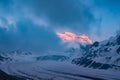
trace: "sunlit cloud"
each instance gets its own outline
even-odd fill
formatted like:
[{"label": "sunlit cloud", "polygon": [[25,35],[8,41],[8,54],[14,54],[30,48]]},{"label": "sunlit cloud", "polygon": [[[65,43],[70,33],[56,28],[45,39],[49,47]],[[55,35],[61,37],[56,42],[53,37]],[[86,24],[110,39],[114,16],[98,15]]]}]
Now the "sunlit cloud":
[{"label": "sunlit cloud", "polygon": [[86,43],[92,44],[93,42],[88,36],[84,34],[82,35],[77,35],[74,33],[70,32],[58,33],[60,32],[56,33],[58,37],[62,39],[64,41],[69,42],[73,42]]}]

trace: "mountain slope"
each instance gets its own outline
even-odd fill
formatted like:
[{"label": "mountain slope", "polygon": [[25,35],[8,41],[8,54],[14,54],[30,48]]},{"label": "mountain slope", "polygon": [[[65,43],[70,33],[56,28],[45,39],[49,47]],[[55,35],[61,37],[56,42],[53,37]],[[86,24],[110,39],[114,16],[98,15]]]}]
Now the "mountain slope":
[{"label": "mountain slope", "polygon": [[112,37],[107,40],[100,42],[95,42],[91,45],[89,46],[88,50],[85,50],[87,51],[83,53],[83,55],[78,58],[73,59],[72,62],[73,63],[79,65],[81,65],[85,67],[93,68],[106,69],[111,69],[109,68],[114,69],[120,69],[120,34],[118,34],[114,37]]}]

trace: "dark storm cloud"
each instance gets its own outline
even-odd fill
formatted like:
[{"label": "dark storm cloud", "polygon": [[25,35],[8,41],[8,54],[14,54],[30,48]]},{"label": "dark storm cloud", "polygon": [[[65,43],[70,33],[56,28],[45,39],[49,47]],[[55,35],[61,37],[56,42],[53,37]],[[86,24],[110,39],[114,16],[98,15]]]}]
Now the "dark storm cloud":
[{"label": "dark storm cloud", "polygon": [[13,5],[13,1],[11,0],[0,0],[0,14],[9,14],[9,12],[10,12]]},{"label": "dark storm cloud", "polygon": [[21,7],[24,8],[24,7],[27,8],[28,11],[27,14],[28,15],[32,13],[34,15],[40,18],[42,17],[43,18],[49,22],[52,26],[49,27],[56,28],[68,28],[74,31],[87,32],[91,29],[90,28],[89,24],[90,24],[94,21],[95,21],[94,17],[91,12],[89,8],[81,3],[79,0],[27,0],[25,1],[21,1],[18,3],[17,3],[19,6],[21,2]]},{"label": "dark storm cloud", "polygon": [[[19,32],[18,30],[19,38],[23,37],[22,38],[22,41],[19,41],[22,43],[22,47],[24,45],[23,49],[24,48],[30,48],[32,50],[33,47],[35,51],[45,51],[51,49],[49,50],[54,49],[56,49],[57,50],[61,48],[59,47],[60,48],[56,48],[56,46],[60,46],[59,40],[54,33],[55,32],[53,32],[42,27],[36,26],[30,21],[28,20],[24,20],[26,21],[20,21],[17,26],[18,26],[18,28]],[[33,26],[35,27],[30,27]]]},{"label": "dark storm cloud", "polygon": [[[89,23],[90,24],[94,21],[94,17],[91,12],[89,8],[81,3],[79,0],[0,0],[0,13],[1,19],[0,17],[1,22],[0,27],[0,46],[1,50],[10,49],[27,49],[38,52],[41,51],[45,51],[53,49],[54,50],[58,50],[63,48],[65,47],[61,47],[60,39],[57,37],[54,31],[55,29],[59,29],[60,27],[63,31],[65,27],[66,28],[69,28],[70,30],[88,33],[90,29]],[[47,27],[43,27],[46,26],[47,24]]]},{"label": "dark storm cloud", "polygon": [[100,8],[105,8],[105,9],[110,11],[114,13],[120,13],[120,0],[95,0],[95,2],[94,2],[96,5],[102,7]]},{"label": "dark storm cloud", "polygon": [[[24,18],[24,22],[23,20],[18,21],[16,27],[17,25],[17,27],[16,31],[12,30],[15,28],[12,28],[8,30],[5,28],[0,28],[0,50],[12,50],[17,49],[28,50],[36,52],[44,52],[48,50],[61,50],[62,48],[60,46],[62,45],[58,42],[60,42],[59,40],[54,33],[55,32],[49,31],[49,30],[42,27],[40,27],[36,25],[35,25],[28,19]],[[58,46],[59,46],[59,47],[55,47]]]},{"label": "dark storm cloud", "polygon": [[101,39],[105,39],[111,37],[109,36],[114,36],[116,32],[116,31],[120,29],[120,21],[119,23],[120,19],[120,0],[93,0],[94,6],[92,7],[96,8],[96,11],[97,17],[101,17],[101,22],[100,27],[95,27],[98,28],[99,28],[100,33],[99,38],[101,35]]},{"label": "dark storm cloud", "polygon": [[[119,13],[120,15],[120,1],[108,0],[85,0],[83,3],[83,0],[0,0],[0,44],[0,49],[16,49],[20,48],[23,49],[27,49],[35,51],[46,51],[50,49],[54,49],[55,50],[64,48],[62,47],[61,47],[59,38],[56,36],[55,32],[58,30],[63,31],[68,30],[66,31],[71,31],[77,33],[86,34],[91,37],[92,35],[92,39],[96,40],[100,38],[101,34],[104,38],[111,35],[110,32],[113,33],[112,25],[117,25],[120,20]],[[118,28],[114,26],[114,31]],[[96,16],[97,14],[97,18],[96,20]]]},{"label": "dark storm cloud", "polygon": [[13,3],[12,0],[0,0],[0,7],[2,7],[6,9],[10,7],[12,4]]},{"label": "dark storm cloud", "polygon": [[[36,1],[35,4],[36,13],[39,15],[41,14],[42,16],[42,14],[46,16],[47,16],[47,17],[53,24],[66,26],[66,25],[70,26],[71,25],[75,27],[74,25],[78,24],[83,26],[83,24],[85,28],[86,27],[85,25],[87,25],[87,27],[89,27],[88,24],[94,19],[93,16],[88,8],[82,4],[81,4],[79,0],[74,1],[76,0],[46,0],[42,1],[44,0],[38,0],[40,1]],[[76,29],[78,27],[77,25]]]}]

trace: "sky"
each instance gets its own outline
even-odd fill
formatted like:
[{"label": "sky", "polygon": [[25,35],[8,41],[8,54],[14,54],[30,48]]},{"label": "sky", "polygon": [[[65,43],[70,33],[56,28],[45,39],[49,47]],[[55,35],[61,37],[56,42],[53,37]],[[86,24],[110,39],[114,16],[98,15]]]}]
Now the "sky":
[{"label": "sky", "polygon": [[120,18],[120,1],[118,0],[67,0],[0,0],[0,50],[9,50],[22,49],[32,51],[37,53],[42,52],[50,51],[53,50],[60,51],[65,49],[65,45],[60,38],[56,33],[60,33],[62,34],[65,32],[70,32],[79,35],[87,35],[93,42],[96,41],[101,41],[115,35],[116,31],[120,30],[120,22],[119,24]]}]

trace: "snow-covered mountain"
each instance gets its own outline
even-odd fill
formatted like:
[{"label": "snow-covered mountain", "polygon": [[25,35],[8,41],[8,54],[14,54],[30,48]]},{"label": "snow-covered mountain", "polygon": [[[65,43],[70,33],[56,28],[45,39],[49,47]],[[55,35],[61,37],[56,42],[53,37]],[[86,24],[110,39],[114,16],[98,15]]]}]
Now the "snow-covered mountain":
[{"label": "snow-covered mountain", "polygon": [[85,46],[80,44],[80,48],[71,48],[67,50],[64,52],[53,52],[53,51],[48,53],[44,55],[34,55],[30,52],[18,50],[7,52],[9,53],[1,52],[0,53],[0,63],[9,62],[14,62],[31,61],[50,61],[48,60],[57,61],[72,61],[73,64],[76,64],[82,66],[91,68],[104,69],[120,69],[120,34],[118,34],[114,37],[112,37],[107,40],[101,41],[102,42],[97,42],[97,41],[90,45],[90,44]]},{"label": "snow-covered mountain", "polygon": [[87,46],[87,49],[84,53],[83,51],[83,55],[81,57],[73,59],[72,62],[73,63],[77,64],[78,65],[79,65],[86,67],[93,68],[106,69],[110,69],[110,68],[114,69],[112,68],[116,69],[120,69],[120,34],[118,34],[114,37],[112,37],[107,40],[102,41],[100,42],[96,42],[98,41],[94,42],[91,46],[90,44],[88,48]]},{"label": "snow-covered mountain", "polygon": [[67,50],[64,52],[58,52],[52,51],[47,53],[43,55],[36,55],[30,52],[18,50],[7,52],[0,52],[0,69],[10,75],[16,76],[15,75],[22,77],[20,78],[28,78],[24,80],[120,80],[119,73],[120,75],[120,35],[117,35],[117,36],[109,38],[110,39],[100,42],[94,42],[94,43],[90,45],[90,44],[85,46],[80,44],[80,48],[71,48]]},{"label": "snow-covered mountain", "polygon": [[15,51],[5,52],[0,52],[0,63],[11,62],[15,62],[24,61],[28,61],[32,59],[31,56],[32,58],[32,53],[26,51],[16,50]]},{"label": "snow-covered mountain", "polygon": [[70,55],[69,54],[65,55],[67,53],[61,52],[50,52],[46,53],[43,55],[36,54],[32,54],[31,52],[19,50],[14,50],[16,51],[4,52],[0,52],[0,63],[4,63],[15,62],[23,62],[24,61],[29,62],[33,61],[31,62],[36,61],[49,61],[47,60],[54,61],[65,61],[70,59]]}]

